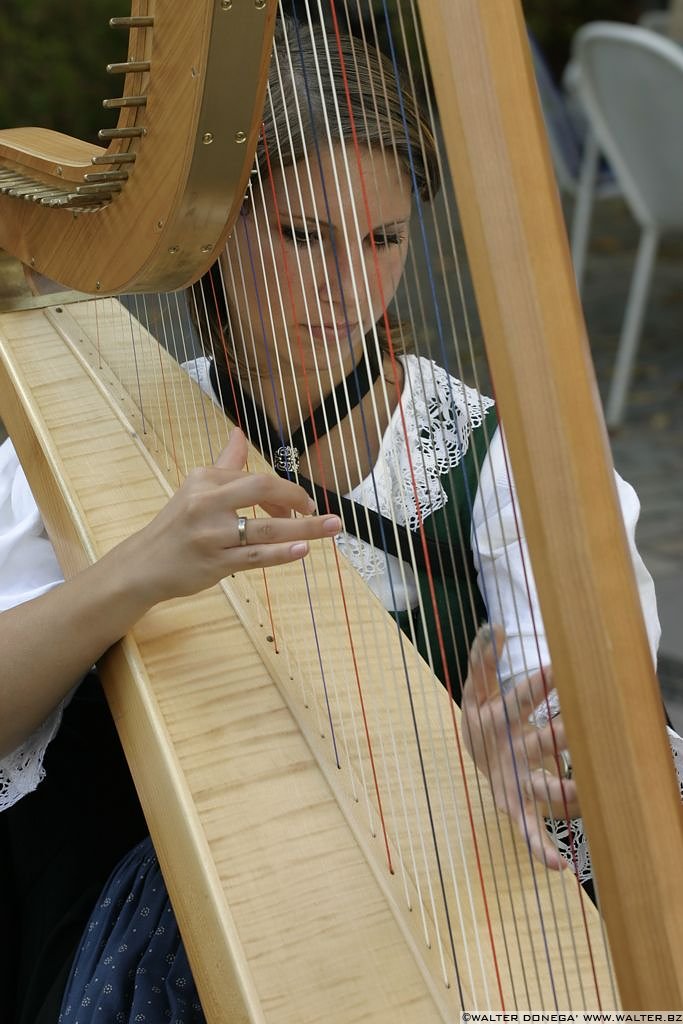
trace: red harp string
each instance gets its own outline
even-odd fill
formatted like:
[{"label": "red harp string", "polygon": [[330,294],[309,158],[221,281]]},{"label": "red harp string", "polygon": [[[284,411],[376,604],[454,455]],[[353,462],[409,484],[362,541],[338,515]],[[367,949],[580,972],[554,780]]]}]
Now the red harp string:
[{"label": "red harp string", "polygon": [[[291,339],[294,348],[289,357],[297,373],[299,389],[298,404],[292,416],[292,420],[306,416],[311,417],[320,399],[320,375],[317,369],[312,373],[306,359],[305,350],[308,343],[305,327],[296,318],[296,295],[301,283],[306,255],[311,262],[314,258],[311,241],[293,256],[287,232],[291,232],[291,225],[283,224],[283,215],[292,216],[279,208],[276,193],[276,176],[282,176],[283,164],[275,158],[288,144],[288,139],[270,138],[263,128],[261,137],[262,167],[252,182],[245,204],[245,210],[256,219],[256,204],[265,204],[267,196],[274,211],[271,243],[278,251],[282,272],[279,282],[267,282],[267,288],[278,289],[272,303],[290,311],[295,324]],[[363,158],[367,122],[378,115],[374,110],[364,111],[365,124],[358,124],[350,95],[350,82],[354,74],[358,74],[358,67],[348,67],[342,43],[344,30],[340,27],[336,3],[331,3],[329,10],[332,24],[329,33],[330,46],[334,48],[341,73],[341,84],[332,82],[329,87],[338,89],[337,101],[348,122],[347,147],[360,188],[352,201],[356,222],[361,222],[368,233],[369,245],[365,260],[365,272],[373,278],[374,286],[379,295],[381,308],[379,318],[386,347],[387,358],[394,380],[399,381],[402,375],[401,363],[398,351],[402,338],[401,328],[397,328],[392,324],[388,311],[390,297],[383,292],[383,281],[377,241],[373,232],[372,213],[372,190],[377,191],[377,183],[366,180]],[[444,621],[436,595],[437,580],[443,582],[444,568],[443,564],[435,565],[426,541],[425,520],[434,510],[421,496],[417,477],[424,468],[416,463],[420,455],[411,451],[412,442],[403,407],[403,395],[398,388],[397,414],[406,451],[410,477],[408,484],[417,515],[417,528],[413,531],[416,548],[421,549],[425,568],[424,603],[434,618],[437,648],[444,670],[444,685],[452,699],[456,690],[451,674],[453,668],[448,664],[445,636],[457,627],[448,608],[448,621]],[[465,791],[465,812],[476,852],[476,865],[484,908],[499,997],[504,1003],[501,972],[510,973],[510,967],[506,965],[508,944],[515,941],[515,936],[502,935],[502,963],[500,963],[493,918],[499,917],[499,902],[504,898],[498,890],[488,893],[484,882],[481,860],[490,856],[489,824],[485,821],[483,834],[478,836],[474,821],[472,797],[464,770],[463,760],[467,756],[462,749],[460,733],[451,699],[451,726],[452,742],[456,749]],[[324,439],[319,437],[314,423],[313,438],[305,457],[315,466],[315,472],[309,467],[309,474],[326,490],[339,490],[338,478],[331,480],[322,455]],[[374,741],[363,710],[365,740],[370,756],[373,777],[389,871],[393,870],[390,848],[392,837],[387,831],[382,803],[382,782],[377,773],[373,751]],[[357,686],[362,708],[364,704],[361,675],[358,669],[359,654],[350,629],[342,578],[337,570],[337,577]],[[469,542],[469,530],[458,518],[457,527],[458,536],[452,536],[449,522],[447,542],[450,551]],[[234,232],[235,241],[241,240],[245,252],[255,245],[247,237],[248,229],[240,218]],[[234,277],[256,275],[249,265],[255,258],[253,253],[246,257],[239,269],[227,268]],[[547,947],[552,941],[553,921],[541,921],[541,945]],[[310,34],[320,31],[322,42],[320,48],[321,61],[324,65],[328,37],[309,21]],[[461,608],[463,601],[471,603],[472,582],[468,579],[466,586],[467,594],[462,598],[458,586],[455,599]],[[339,247],[343,259],[351,259],[348,251],[355,243],[347,238],[340,240]],[[542,886],[543,868],[533,862],[534,887]],[[511,827],[507,822],[496,819],[494,828],[500,835]],[[299,185],[299,194],[291,197],[291,205],[302,209],[301,190]],[[274,313],[259,309],[259,317],[263,323],[269,315],[272,329]],[[291,434],[290,413],[285,408],[281,416],[286,422],[286,432]],[[349,189],[348,171],[341,167],[340,177]],[[525,585],[527,603],[532,604],[529,581]],[[232,398],[244,384],[235,385],[231,379]],[[261,384],[252,380],[250,386],[255,396]],[[353,50],[354,58],[363,61],[362,53],[360,48]],[[220,343],[229,364],[226,340],[222,339]],[[321,79],[311,84],[311,88],[325,88]],[[312,603],[306,612],[315,620],[315,608]],[[534,912],[525,904],[524,915],[530,919]],[[289,59],[290,63],[297,62],[296,45]],[[271,304],[271,295],[264,296],[263,307]],[[266,387],[277,386],[277,380],[265,381]],[[323,148],[328,145],[329,139],[316,140]],[[328,182],[330,190],[339,189],[338,183]],[[277,612],[273,612],[273,632],[277,624]],[[511,477],[507,469],[509,491],[513,490]],[[462,686],[464,672],[460,669],[458,684]],[[416,739],[419,746],[422,741],[416,724]],[[427,301],[419,295],[419,304],[422,309]],[[535,894],[530,894],[530,900],[540,906]],[[523,984],[528,988],[534,982],[525,978]],[[411,683],[408,674],[404,684],[410,689]],[[333,550],[338,566],[338,552],[335,544]],[[529,966],[530,973],[543,968]],[[301,106],[305,108],[306,98],[301,96]],[[476,796],[481,806],[481,788]],[[517,537],[520,547],[522,542],[518,528]],[[258,332],[260,324],[254,323],[253,329]],[[312,154],[311,161],[316,168],[316,158]],[[539,950],[540,961],[544,959],[543,951]],[[270,226],[264,222],[265,235]],[[419,615],[425,614],[420,603]],[[537,650],[540,662],[540,647],[537,643]],[[414,558],[411,567],[416,572]],[[395,336],[399,330],[399,344]],[[348,23],[349,13],[347,6],[346,11]],[[327,73],[318,71],[318,76]],[[408,139],[408,148],[413,143]],[[521,778],[518,787],[521,793]],[[389,158],[396,155],[389,152]],[[382,103],[381,97],[375,102]]]}]

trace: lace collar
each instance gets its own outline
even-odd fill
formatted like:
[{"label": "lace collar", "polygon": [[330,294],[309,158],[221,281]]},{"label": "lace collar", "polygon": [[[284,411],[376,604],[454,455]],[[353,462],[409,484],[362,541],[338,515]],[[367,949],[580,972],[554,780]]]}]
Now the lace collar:
[{"label": "lace collar", "polygon": [[[440,478],[458,465],[467,452],[472,431],[481,424],[486,413],[494,404],[493,400],[464,384],[428,358],[411,354],[400,357],[405,377],[400,406],[395,409],[383,436],[377,461],[371,473],[346,496],[414,530],[418,527],[418,504],[423,518],[445,506],[448,499]],[[220,404],[209,379],[209,359],[199,357],[183,365],[205,392]]]},{"label": "lace collar", "polygon": [[373,470],[348,496],[354,500],[414,530],[419,525],[418,506],[424,519],[445,505],[448,499],[440,478],[458,465],[468,450],[472,430],[480,426],[487,411],[495,402],[467,386],[429,359],[411,354],[401,357],[405,375],[401,403],[395,410],[383,437],[377,462]]}]

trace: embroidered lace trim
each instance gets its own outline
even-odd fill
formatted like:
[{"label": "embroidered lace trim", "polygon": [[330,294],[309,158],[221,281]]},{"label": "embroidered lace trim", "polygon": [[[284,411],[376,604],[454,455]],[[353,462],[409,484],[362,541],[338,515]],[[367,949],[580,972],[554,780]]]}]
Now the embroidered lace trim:
[{"label": "embroidered lace trim", "polygon": [[[448,499],[440,478],[458,465],[468,450],[472,430],[481,424],[487,410],[494,404],[493,400],[465,385],[429,359],[411,354],[402,358],[405,376],[401,407],[396,409],[383,438],[377,462],[373,471],[348,495],[351,499],[415,531],[420,521],[445,506]],[[383,552],[347,533],[341,533],[336,539],[339,548],[365,581],[386,573],[386,559]]]},{"label": "embroidered lace trim", "polygon": [[51,714],[47,720],[14,752],[0,761],[0,812],[6,810],[27,794],[35,790],[45,776],[43,761],[48,746],[57,733],[61,723],[63,711],[70,699],[70,694]]},{"label": "embroidered lace trim", "polygon": [[[589,848],[582,817],[568,821],[547,819],[547,824],[560,853],[576,872],[581,883],[592,879],[592,868]],[[680,795],[683,801],[683,739],[668,729],[668,735],[678,779]]]}]

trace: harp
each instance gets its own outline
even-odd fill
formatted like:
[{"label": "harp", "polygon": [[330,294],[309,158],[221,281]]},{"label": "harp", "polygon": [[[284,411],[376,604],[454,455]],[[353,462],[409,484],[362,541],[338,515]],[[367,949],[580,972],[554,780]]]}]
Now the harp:
[{"label": "harp", "polygon": [[[606,436],[598,415],[589,358],[517,4],[427,0],[419,6],[448,157],[452,168],[496,390],[510,450],[580,793],[619,995],[613,983],[599,917],[563,876],[536,869],[458,749],[458,709],[367,591],[342,563],[330,587],[333,557],[323,545],[310,555],[317,616],[304,622],[308,586],[298,566],[283,572],[274,630],[263,578],[236,577],[197,597],[158,606],[101,663],[107,693],[144,806],[209,1021],[454,1020],[462,1008],[562,1009],[595,1008],[672,1009],[682,1004],[681,813],[647,641],[614,493]],[[104,152],[42,134],[1,133],[3,191],[22,194],[0,196],[0,244],[37,272],[86,293],[181,287],[204,271],[221,248],[244,194],[258,132],[275,5],[267,0],[180,5],[159,0],[135,9],[120,131]],[[117,326],[100,299],[81,303],[36,298],[0,316],[2,359],[1,414],[22,458],[66,574],[74,573],[154,515],[187,467],[178,440],[197,460],[209,461],[224,437],[221,417],[142,327],[138,327],[136,384],[130,387]],[[249,106],[229,122],[224,150],[236,154],[231,171],[205,165],[221,144],[206,112],[220,110],[226,83],[212,81],[211,60],[235,45],[243,58],[238,77]],[[367,742],[340,764],[331,753],[326,704],[301,681],[320,676],[320,660],[341,678],[333,705],[336,735],[354,735],[356,717],[366,717],[378,753]],[[371,793],[398,793],[405,777],[420,791],[407,818]],[[163,416],[155,413],[151,364],[159,365],[170,401]],[[190,80],[193,90],[181,89],[169,114],[161,103],[176,82]],[[111,176],[80,184],[93,156]],[[202,414],[181,427],[182,409],[200,407]],[[333,667],[349,663],[350,636],[355,639],[352,675]],[[85,412],[97,428],[85,438],[81,426]],[[391,736],[400,753],[382,750],[382,736]],[[381,783],[360,795],[381,764]],[[181,110],[189,119],[165,130]],[[391,685],[408,677],[415,688]]]}]

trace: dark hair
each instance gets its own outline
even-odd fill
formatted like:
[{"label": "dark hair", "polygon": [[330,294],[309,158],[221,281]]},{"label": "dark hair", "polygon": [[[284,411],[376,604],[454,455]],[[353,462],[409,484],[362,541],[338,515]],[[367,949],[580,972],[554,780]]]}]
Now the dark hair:
[{"label": "dark hair", "polygon": [[[435,140],[430,125],[388,58],[356,36],[340,35],[339,40],[318,26],[314,32],[289,20],[276,31],[269,85],[270,100],[264,112],[265,140],[277,140],[278,152],[285,167],[297,162],[311,149],[315,139],[326,138],[328,130],[333,143],[350,139],[355,128],[359,141],[371,148],[378,147],[396,155],[409,177],[414,176],[418,193],[424,201],[433,198],[439,187],[439,173]],[[265,172],[265,147],[262,140],[257,150],[257,165]],[[278,72],[285,61],[285,74]]]},{"label": "dark hair", "polygon": [[[345,34],[337,38],[319,25],[313,30],[288,18],[279,22],[276,31],[263,122],[264,130],[257,147],[255,162],[264,181],[268,175],[268,147],[277,148],[279,166],[291,166],[312,152],[317,140],[330,138],[333,143],[350,139],[355,131],[361,144],[385,150],[404,169],[422,200],[430,201],[438,190],[440,182],[436,143],[428,120],[387,57],[358,37]],[[204,311],[211,339],[229,336],[221,270],[217,262],[193,288],[190,297],[190,314],[198,327],[196,308]],[[214,356],[223,362],[225,356],[218,345]],[[384,329],[379,326],[380,341],[385,348]],[[200,339],[204,338],[205,331],[199,330]]]}]

